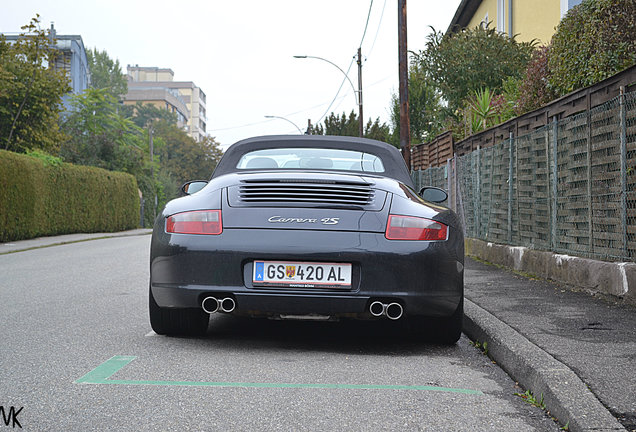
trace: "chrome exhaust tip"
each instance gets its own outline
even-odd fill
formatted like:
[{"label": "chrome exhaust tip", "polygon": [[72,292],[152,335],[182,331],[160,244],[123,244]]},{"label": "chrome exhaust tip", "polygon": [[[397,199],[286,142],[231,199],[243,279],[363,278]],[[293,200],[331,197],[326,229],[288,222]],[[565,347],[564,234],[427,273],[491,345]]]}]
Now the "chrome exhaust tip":
[{"label": "chrome exhaust tip", "polygon": [[202,301],[202,305],[201,303],[203,309],[206,313],[211,314],[216,313],[219,309],[220,304],[217,298],[210,296],[211,297],[207,297]]},{"label": "chrome exhaust tip", "polygon": [[386,305],[379,301],[375,301],[370,304],[369,311],[373,316],[378,317],[379,317],[385,314],[386,309]]},{"label": "chrome exhaust tip", "polygon": [[397,320],[402,317],[403,313],[403,307],[398,303],[394,302],[389,304],[386,307],[385,313],[388,318],[392,320]]},{"label": "chrome exhaust tip", "polygon": [[220,301],[220,308],[222,312],[229,313],[233,312],[236,306],[235,300],[234,299],[230,297],[226,297]]}]

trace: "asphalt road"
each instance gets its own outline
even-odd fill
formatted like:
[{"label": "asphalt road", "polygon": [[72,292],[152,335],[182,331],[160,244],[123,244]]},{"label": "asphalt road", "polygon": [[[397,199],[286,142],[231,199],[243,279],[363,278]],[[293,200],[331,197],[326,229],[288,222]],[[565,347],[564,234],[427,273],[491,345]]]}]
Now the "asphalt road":
[{"label": "asphalt road", "polygon": [[[214,315],[208,334],[202,338],[171,338],[155,335],[148,324],[147,309],[149,235],[92,241],[0,255],[0,317],[2,337],[0,348],[0,403],[5,413],[22,408],[16,418],[24,430],[252,430],[291,430],[556,431],[560,428],[541,410],[530,405],[513,393],[524,391],[464,337],[453,347],[420,344],[399,337],[390,323],[312,323],[238,319],[231,316]],[[0,430],[12,428],[0,419]]]}]

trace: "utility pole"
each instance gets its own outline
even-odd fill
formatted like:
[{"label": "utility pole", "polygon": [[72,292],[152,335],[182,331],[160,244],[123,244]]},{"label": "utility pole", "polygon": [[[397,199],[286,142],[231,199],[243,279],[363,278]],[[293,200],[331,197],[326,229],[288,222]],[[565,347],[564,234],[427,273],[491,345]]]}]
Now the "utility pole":
[{"label": "utility pole", "polygon": [[407,40],[407,21],[406,0],[398,0],[398,13],[399,53],[399,94],[400,116],[400,147],[404,159],[409,170],[411,170],[410,133],[409,106],[408,91],[408,63]]},{"label": "utility pole", "polygon": [[363,111],[362,90],[362,68],[361,51],[361,47],[359,47],[357,52],[358,76],[358,93],[359,115],[359,137],[363,137],[364,127],[363,123],[364,123]]}]

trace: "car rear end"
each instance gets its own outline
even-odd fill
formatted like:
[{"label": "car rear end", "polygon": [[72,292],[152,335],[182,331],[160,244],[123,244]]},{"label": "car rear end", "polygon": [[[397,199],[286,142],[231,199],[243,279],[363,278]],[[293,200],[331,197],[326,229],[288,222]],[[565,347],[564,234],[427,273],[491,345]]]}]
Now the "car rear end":
[{"label": "car rear end", "polygon": [[[463,294],[463,237],[453,213],[448,210],[427,205],[394,180],[348,175],[317,173],[312,177],[296,173],[264,173],[250,176],[228,175],[219,189],[208,187],[196,195],[196,210],[172,214],[169,206],[159,220],[153,236],[151,272],[152,293],[158,305],[171,308],[198,308],[210,297],[218,300],[232,299],[233,313],[250,316],[287,317],[371,318],[381,316],[396,319],[406,316],[446,317],[455,311]],[[213,229],[204,230],[205,223],[196,220],[198,216],[218,220]],[[195,218],[193,223],[179,223],[185,218]]]}]

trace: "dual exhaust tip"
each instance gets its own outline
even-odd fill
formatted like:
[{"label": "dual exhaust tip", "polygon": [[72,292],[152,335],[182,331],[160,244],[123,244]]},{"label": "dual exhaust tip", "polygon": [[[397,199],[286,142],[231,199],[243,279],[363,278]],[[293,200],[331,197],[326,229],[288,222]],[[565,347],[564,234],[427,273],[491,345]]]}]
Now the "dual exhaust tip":
[{"label": "dual exhaust tip", "polygon": [[401,318],[403,314],[403,308],[401,304],[396,302],[392,302],[387,304],[379,301],[375,301],[370,304],[369,311],[373,316],[378,317],[385,316],[392,320],[397,320]]},{"label": "dual exhaust tip", "polygon": [[[379,301],[375,301],[370,304],[369,311],[373,316],[378,317],[385,316],[392,320],[399,320],[403,315],[403,308],[401,304],[396,302],[387,303],[383,303]],[[202,308],[206,313],[211,314],[218,312],[230,313],[234,311],[236,307],[236,303],[234,299],[230,297],[219,299],[213,296],[209,296],[204,298],[201,304]]]},{"label": "dual exhaust tip", "polygon": [[204,298],[201,304],[202,308],[206,313],[211,314],[218,312],[230,313],[234,311],[236,306],[236,303],[234,299],[230,297],[227,297],[222,299],[218,299],[215,297],[210,296],[205,298]]}]

